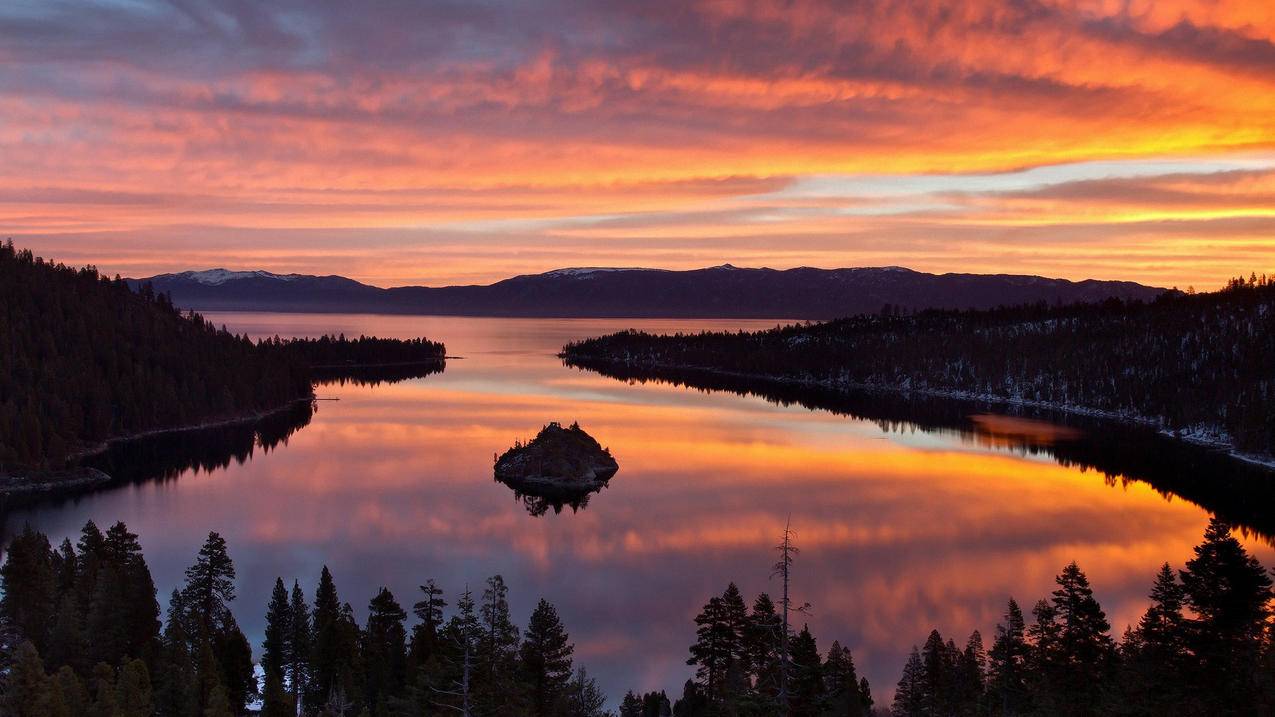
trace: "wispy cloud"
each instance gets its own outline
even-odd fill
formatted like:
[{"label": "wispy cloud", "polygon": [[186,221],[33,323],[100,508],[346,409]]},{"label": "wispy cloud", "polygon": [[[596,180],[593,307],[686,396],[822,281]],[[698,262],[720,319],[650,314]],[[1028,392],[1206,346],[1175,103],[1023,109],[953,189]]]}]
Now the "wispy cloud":
[{"label": "wispy cloud", "polygon": [[[16,2],[0,9],[0,230],[48,254],[139,274],[252,248],[234,258],[279,270],[337,269],[380,283],[484,280],[564,263],[691,265],[724,261],[773,265],[887,263],[937,270],[1009,270],[1213,286],[1235,272],[1268,268],[1272,258],[1272,152],[1275,148],[1275,11],[1260,3],[1197,1],[1113,4],[1056,0],[1010,3],[756,1],[538,2],[220,3],[137,2]],[[301,261],[318,245],[335,253]]]}]

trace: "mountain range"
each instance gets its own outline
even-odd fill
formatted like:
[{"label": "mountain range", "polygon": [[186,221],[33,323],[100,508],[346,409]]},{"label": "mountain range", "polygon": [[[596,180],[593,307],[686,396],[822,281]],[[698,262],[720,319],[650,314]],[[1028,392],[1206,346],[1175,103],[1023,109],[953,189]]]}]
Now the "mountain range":
[{"label": "mountain range", "polygon": [[1028,275],[930,274],[899,267],[825,269],[803,267],[791,269],[739,268],[728,265],[685,271],[636,268],[571,268],[509,278],[489,285],[376,287],[340,276],[320,276],[220,269],[182,272],[128,280],[135,288],[149,281],[155,292],[168,293],[178,307],[200,310],[248,310],[321,313],[346,312],[398,314],[530,317],[596,317],[761,318],[818,320],[880,311],[887,305],[900,308],[986,308],[1044,301],[1048,303],[1096,302],[1111,298],[1151,300],[1166,290],[1125,281],[1073,281]]}]

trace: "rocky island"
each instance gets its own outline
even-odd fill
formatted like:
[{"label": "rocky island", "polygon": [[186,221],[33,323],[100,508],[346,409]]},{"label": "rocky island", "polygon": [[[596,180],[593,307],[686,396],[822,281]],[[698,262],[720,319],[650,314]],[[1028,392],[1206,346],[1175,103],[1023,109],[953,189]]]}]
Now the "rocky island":
[{"label": "rocky island", "polygon": [[556,422],[550,422],[534,438],[525,444],[519,442],[496,459],[494,471],[496,480],[515,489],[516,496],[526,503],[529,511],[536,515],[542,514],[552,505],[557,513],[565,503],[577,508],[584,506],[589,494],[601,490],[618,470],[618,464],[610,453],[576,423],[565,428]]}]

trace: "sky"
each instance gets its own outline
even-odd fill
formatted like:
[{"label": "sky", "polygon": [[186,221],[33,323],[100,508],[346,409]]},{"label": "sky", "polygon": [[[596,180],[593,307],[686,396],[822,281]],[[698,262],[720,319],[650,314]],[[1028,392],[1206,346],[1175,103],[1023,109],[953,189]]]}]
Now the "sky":
[{"label": "sky", "polygon": [[10,0],[0,5],[0,235],[54,259],[130,276],[215,267],[342,275],[379,285],[480,283],[567,266],[903,266],[931,272],[1027,273],[1070,278],[1129,279],[1162,286],[1215,288],[1233,275],[1275,270],[1275,2],[1215,0],[1078,0],[825,2],[821,0],[693,0],[374,2],[360,3]]}]

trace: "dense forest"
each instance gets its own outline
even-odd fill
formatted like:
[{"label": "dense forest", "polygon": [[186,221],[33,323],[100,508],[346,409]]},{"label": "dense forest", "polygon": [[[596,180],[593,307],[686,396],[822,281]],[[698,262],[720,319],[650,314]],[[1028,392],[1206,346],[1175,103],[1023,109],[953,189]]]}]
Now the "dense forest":
[{"label": "dense forest", "polygon": [[329,378],[357,369],[357,365],[442,361],[444,346],[422,339],[409,341],[335,337],[254,342],[214,326],[198,314],[181,312],[145,284],[134,293],[124,281],[99,275],[93,267],[75,269],[46,261],[25,250],[16,250],[11,241],[0,246],[0,301],[7,309],[0,313],[0,355],[5,356],[6,370],[0,373],[0,469],[18,467],[52,468],[72,454],[96,447],[106,439],[259,414],[311,396],[312,366],[320,366]]},{"label": "dense forest", "polygon": [[[1117,641],[1084,573],[1072,562],[1056,577],[1057,590],[1034,605],[1030,624],[1013,598],[988,650],[977,630],[961,646],[933,630],[920,649],[914,647],[902,671],[889,712],[894,717],[1092,717],[1118,715],[1126,717],[1268,715],[1275,711],[1275,628],[1272,624],[1272,582],[1266,571],[1233,536],[1227,525],[1214,519],[1185,567],[1177,572],[1165,563],[1154,578],[1146,614]],[[873,699],[867,682],[859,679],[849,650],[834,641],[824,658],[807,626],[790,634],[786,646],[776,637],[783,634],[775,604],[763,593],[748,612],[738,590],[732,583],[721,596],[710,599],[696,619],[697,635],[688,663],[697,667],[696,678],[686,683],[681,697],[672,703],[665,692],[624,695],[619,717],[842,717],[874,714]]]},{"label": "dense forest", "polygon": [[211,532],[185,576],[185,584],[172,592],[162,621],[156,589],[136,537],[120,522],[104,533],[90,521],[76,543],[52,547],[46,536],[27,528],[12,541],[0,577],[0,656],[3,679],[0,713],[14,717],[153,717],[233,717],[259,700],[263,717],[293,717],[297,715],[390,717],[455,714],[603,717],[606,699],[588,673],[572,664],[573,645],[553,605],[541,599],[522,631],[511,618],[505,583],[499,575],[488,579],[482,593],[460,592],[448,617],[443,591],[428,579],[410,610],[416,621],[408,626],[408,610],[384,587],[369,602],[366,622],[359,624],[349,603],[341,601],[331,572],[324,566],[312,599],[294,581],[291,588],[277,578],[266,612],[265,636],[259,652],[260,679],[255,675],[252,649],[232,614],[236,574],[225,540]]},{"label": "dense forest", "polygon": [[823,657],[808,626],[790,632],[784,641],[782,608],[766,592],[758,595],[749,610],[738,588],[731,582],[721,596],[712,597],[695,618],[696,640],[690,647],[689,665],[695,667],[695,677],[684,684],[681,696],[671,702],[666,692],[626,693],[619,707],[619,717],[852,717],[866,717],[872,714],[873,698],[866,678],[860,678],[850,650],[834,640]]},{"label": "dense forest", "polygon": [[1165,496],[1184,498],[1237,526],[1275,542],[1275,490],[1270,469],[1262,464],[1235,460],[1226,452],[1202,447],[1176,439],[1147,425],[1118,423],[1080,414],[978,399],[957,401],[929,393],[850,389],[803,382],[769,380],[718,371],[572,359],[571,365],[630,383],[666,383],[705,392],[723,391],[760,398],[781,406],[795,405],[872,422],[884,432],[906,434],[919,430],[955,436],[974,444],[990,440],[985,430],[972,419],[979,413],[994,413],[1038,419],[1076,430],[1068,437],[1000,436],[992,445],[1026,454],[1052,457],[1063,465],[1095,470],[1107,484],[1118,488],[1136,480],[1146,483]]},{"label": "dense forest", "polygon": [[663,337],[630,331],[568,344],[561,354],[569,364],[587,367],[623,366],[633,370],[679,368],[832,387],[916,391],[963,397],[988,398],[1094,412],[1141,421],[1191,436],[1227,440],[1242,450],[1264,453],[1275,451],[1275,281],[1257,275],[1232,281],[1223,291],[1204,294],[1167,294],[1149,303],[1113,299],[1102,303],[1053,306],[1042,304],[978,311],[899,312],[888,306],[878,315],[864,315],[818,324],[793,325],[760,332],[680,334]]},{"label": "dense forest", "polygon": [[[459,592],[452,610],[435,581],[426,579],[410,612],[384,587],[370,600],[363,625],[339,597],[332,574],[324,566],[313,596],[276,578],[255,670],[252,649],[232,613],[236,574],[225,540],[211,532],[162,616],[152,577],[135,535],[119,522],[104,533],[90,521],[77,542],[57,546],[29,527],[14,538],[0,576],[0,713],[17,717],[107,716],[114,717],[233,717],[259,702],[264,717],[474,715],[605,717],[607,700],[585,670],[573,664],[573,643],[552,605],[541,599],[523,630],[510,617],[507,587],[499,575],[488,579],[482,593]],[[976,630],[961,647],[935,630],[904,664],[890,711],[894,717],[1183,716],[1271,714],[1275,707],[1275,632],[1271,578],[1221,521],[1214,519],[1182,570],[1164,564],[1154,577],[1146,613],[1118,640],[1083,571],[1074,563],[1064,566],[1052,595],[1035,603],[1029,621],[1012,597],[989,649]],[[797,583],[792,557],[798,553],[786,537],[777,573],[785,582],[782,600],[760,593],[749,607],[733,582],[698,613],[687,664],[696,669],[675,700],[662,691],[626,694],[619,703],[619,717],[863,717],[881,713],[848,648],[835,641],[822,653],[810,628],[790,622],[809,607],[788,596]]]},{"label": "dense forest", "polygon": [[920,650],[914,647],[897,686],[891,714],[895,717],[928,717],[971,715],[1178,716],[1267,715],[1275,713],[1275,628],[1272,624],[1272,582],[1267,572],[1232,535],[1228,526],[1214,519],[1183,569],[1176,571],[1166,562],[1153,579],[1147,612],[1117,641],[1084,573],[1072,562],[1056,578],[1057,590],[1034,604],[1031,623],[1012,598],[987,652],[976,630],[962,649],[933,630]]},{"label": "dense forest", "polygon": [[368,367],[435,363],[445,358],[445,345],[423,338],[405,339],[390,339],[362,336],[355,339],[348,339],[342,334],[338,336],[323,336],[311,339],[281,339],[277,336],[270,340],[258,343],[265,353],[279,353],[313,369],[329,369],[347,367]]}]

